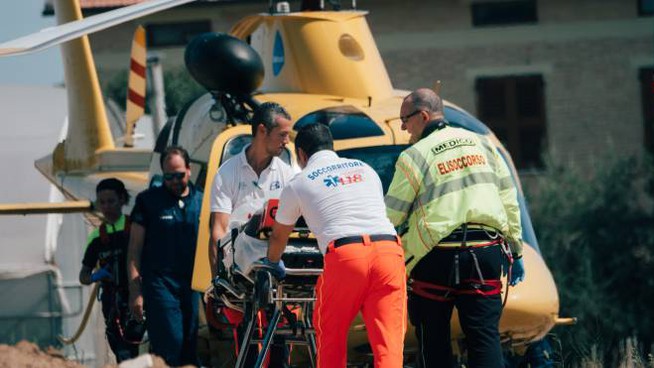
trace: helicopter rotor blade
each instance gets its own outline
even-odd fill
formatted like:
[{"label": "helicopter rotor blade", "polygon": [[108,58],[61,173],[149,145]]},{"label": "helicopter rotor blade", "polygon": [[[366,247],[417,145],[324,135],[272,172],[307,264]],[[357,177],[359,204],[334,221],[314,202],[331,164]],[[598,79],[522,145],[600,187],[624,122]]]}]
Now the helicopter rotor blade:
[{"label": "helicopter rotor blade", "polygon": [[53,27],[46,28],[36,33],[25,36],[0,44],[0,57],[5,56],[24,54],[39,51],[82,36],[108,28],[127,21],[160,11],[194,1],[195,0],[152,0],[102,13],[79,20]]}]

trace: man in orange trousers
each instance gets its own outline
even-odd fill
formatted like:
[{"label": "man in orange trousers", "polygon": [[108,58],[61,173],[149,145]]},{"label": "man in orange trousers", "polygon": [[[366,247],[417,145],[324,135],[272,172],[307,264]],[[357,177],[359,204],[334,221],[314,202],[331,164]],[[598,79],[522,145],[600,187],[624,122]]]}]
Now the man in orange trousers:
[{"label": "man in orange trousers", "polygon": [[377,173],[363,161],[340,158],[333,150],[333,139],[328,128],[321,124],[311,124],[300,129],[295,141],[296,155],[303,171],[292,179],[282,192],[267,256],[263,261],[277,278],[283,278],[285,273],[281,257],[296,221],[302,216],[317,239],[320,250],[325,255],[323,273],[316,286],[317,298],[314,315],[318,351],[317,362],[319,368],[346,367],[347,336],[349,328],[358,311],[362,312],[374,356],[374,365],[378,368],[400,368],[403,364],[403,349],[406,326],[406,281],[403,250],[394,228],[386,216],[382,185]]}]

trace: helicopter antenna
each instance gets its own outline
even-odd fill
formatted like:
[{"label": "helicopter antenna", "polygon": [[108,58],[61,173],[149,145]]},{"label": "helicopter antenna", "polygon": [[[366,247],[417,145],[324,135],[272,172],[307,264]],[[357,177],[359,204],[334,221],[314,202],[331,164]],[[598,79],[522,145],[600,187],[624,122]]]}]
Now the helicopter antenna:
[{"label": "helicopter antenna", "polygon": [[441,82],[442,81],[438,80],[434,83],[434,89],[433,89],[435,93],[439,96],[440,96],[441,86]]}]

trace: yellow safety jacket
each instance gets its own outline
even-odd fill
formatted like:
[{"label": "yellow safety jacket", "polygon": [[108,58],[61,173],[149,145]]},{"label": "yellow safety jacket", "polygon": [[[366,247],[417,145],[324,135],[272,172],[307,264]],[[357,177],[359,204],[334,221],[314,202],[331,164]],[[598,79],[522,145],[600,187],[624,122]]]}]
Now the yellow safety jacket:
[{"label": "yellow safety jacket", "polygon": [[517,199],[517,191],[508,167],[488,138],[463,129],[447,126],[432,133],[401,153],[397,161],[393,179],[385,199],[389,219],[397,227],[408,221],[408,232],[402,237],[408,272],[434,247],[454,230],[465,223],[482,224],[499,230],[507,238],[514,256],[521,256],[522,249],[520,211]]}]

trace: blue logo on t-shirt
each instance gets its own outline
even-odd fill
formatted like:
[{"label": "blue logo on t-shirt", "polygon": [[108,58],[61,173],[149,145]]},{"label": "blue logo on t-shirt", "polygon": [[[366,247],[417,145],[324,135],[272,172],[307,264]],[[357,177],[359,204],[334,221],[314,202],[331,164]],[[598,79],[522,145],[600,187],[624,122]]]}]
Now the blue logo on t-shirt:
[{"label": "blue logo on t-shirt", "polygon": [[275,40],[273,50],[272,62],[273,72],[274,76],[277,76],[280,72],[284,65],[285,60],[283,43],[280,34],[278,30],[275,36]]},{"label": "blue logo on t-shirt", "polygon": [[324,183],[327,187],[338,186],[339,182],[339,178],[338,176],[334,176],[330,175],[322,181],[324,182]]}]

